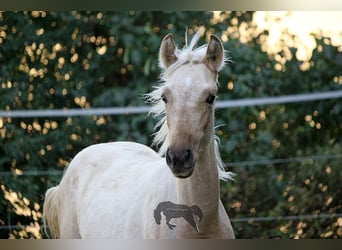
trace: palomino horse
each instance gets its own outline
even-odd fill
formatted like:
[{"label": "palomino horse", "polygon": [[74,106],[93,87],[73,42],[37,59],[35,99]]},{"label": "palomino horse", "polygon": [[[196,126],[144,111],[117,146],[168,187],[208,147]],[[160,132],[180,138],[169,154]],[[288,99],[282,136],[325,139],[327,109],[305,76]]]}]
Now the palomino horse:
[{"label": "palomino horse", "polygon": [[222,44],[216,36],[211,35],[208,44],[194,49],[201,34],[197,31],[190,43],[182,49],[178,49],[171,34],[166,35],[161,44],[159,55],[160,66],[163,70],[161,77],[161,84],[151,93],[147,95],[149,101],[153,103],[151,113],[160,118],[159,129],[154,138],[154,143],[160,145],[160,154],[143,145],[131,142],[104,143],[90,146],[78,153],[71,162],[59,185],[47,190],[43,209],[44,219],[54,237],[59,238],[113,238],[120,239],[165,238],[235,238],[230,220],[220,199],[220,186],[219,179],[231,179],[233,174],[224,171],[214,131],[214,105],[218,88],[217,83],[218,73],[224,65],[225,57]]}]

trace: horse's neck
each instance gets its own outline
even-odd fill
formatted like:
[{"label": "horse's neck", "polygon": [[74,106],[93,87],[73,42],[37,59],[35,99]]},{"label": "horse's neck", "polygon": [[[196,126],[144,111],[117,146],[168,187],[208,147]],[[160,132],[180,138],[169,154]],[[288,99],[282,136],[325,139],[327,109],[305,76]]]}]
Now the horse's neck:
[{"label": "horse's neck", "polygon": [[217,213],[219,201],[219,192],[220,192],[218,171],[215,153],[215,143],[213,138],[211,143],[205,147],[202,154],[200,155],[194,170],[194,172],[189,178],[183,179],[178,179],[177,184],[178,188],[178,192],[177,196],[179,204],[185,204],[189,206],[198,205],[202,211],[204,215],[209,215],[215,213]]}]

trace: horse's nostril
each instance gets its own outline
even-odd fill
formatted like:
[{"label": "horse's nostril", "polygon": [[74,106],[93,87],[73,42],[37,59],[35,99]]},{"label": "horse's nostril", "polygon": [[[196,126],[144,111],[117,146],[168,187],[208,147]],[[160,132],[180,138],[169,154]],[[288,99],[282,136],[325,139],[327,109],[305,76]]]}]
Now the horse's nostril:
[{"label": "horse's nostril", "polygon": [[188,161],[192,156],[191,150],[188,149],[184,151],[183,157],[182,157],[184,162]]},{"label": "horse's nostril", "polygon": [[169,166],[173,164],[173,155],[170,149],[167,149],[166,156],[166,161]]}]

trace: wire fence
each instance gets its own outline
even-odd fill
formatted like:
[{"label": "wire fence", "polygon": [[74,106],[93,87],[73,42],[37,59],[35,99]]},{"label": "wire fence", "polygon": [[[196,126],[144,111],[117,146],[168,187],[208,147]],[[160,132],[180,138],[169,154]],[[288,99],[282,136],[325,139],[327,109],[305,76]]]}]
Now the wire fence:
[{"label": "wire fence", "polygon": [[[276,159],[267,159],[251,161],[230,162],[224,163],[226,168],[230,167],[234,167],[241,168],[247,166],[265,166],[286,164],[293,163],[299,163],[311,160],[312,161],[318,161],[334,159],[342,159],[342,154],[331,154],[327,155],[316,155],[301,157],[295,157]],[[35,176],[49,176],[62,175],[66,170],[29,170],[27,171],[16,172],[14,171],[0,171],[0,176],[4,177]],[[283,165],[285,167],[287,166]]]},{"label": "wire fence", "polygon": [[258,217],[238,218],[233,218],[230,220],[234,223],[245,222],[251,223],[256,222],[260,222],[279,221],[287,221],[292,220],[290,221],[299,220],[303,220],[322,219],[331,219],[338,218],[342,217],[342,213],[335,213],[333,214],[318,214],[310,215],[312,214],[302,215],[282,216],[278,216]]},{"label": "wire fence", "polygon": [[[303,220],[324,219],[329,219],[340,218],[342,217],[342,213],[334,213],[332,214],[310,214],[302,215],[282,216],[278,216],[258,217],[236,218],[232,218],[230,219],[232,223],[242,223],[249,222],[247,223],[260,222],[283,221],[287,221],[292,220],[290,221],[299,220]],[[28,227],[32,227],[32,225],[0,225],[0,230],[13,230],[24,229]],[[39,226],[42,228],[45,226],[41,223]]]},{"label": "wire fence", "polygon": [[[0,111],[0,117],[23,118],[48,117],[63,117],[80,116],[103,115],[141,114],[149,112],[150,106],[133,106],[129,107],[94,108],[86,109],[64,109],[58,110],[54,109],[40,110],[22,110]],[[342,98],[342,91],[327,91],[329,92],[302,94],[262,98],[254,98],[237,100],[219,101],[215,104],[218,109],[228,108],[245,107],[260,105],[269,105],[290,103],[316,101],[321,100]],[[310,160],[317,161],[329,159],[338,159],[342,158],[342,154],[331,154],[329,155],[317,155],[298,157],[294,157],[279,159],[270,159],[250,161],[232,162],[227,162],[224,166],[229,167],[262,166],[278,165],[288,163],[301,162]],[[342,213],[327,214],[324,213],[320,214],[315,214],[279,216],[232,218],[232,223],[243,223],[264,222],[281,221],[308,220],[329,219],[342,218]],[[44,171],[34,170],[19,172],[4,171],[0,171],[0,176],[4,177],[19,176],[54,176],[63,174],[64,170],[48,170]],[[0,225],[0,230],[6,230],[10,232],[14,230],[24,229],[32,225]]]},{"label": "wire fence", "polygon": [[[149,106],[130,106],[126,107],[118,107],[100,108],[78,109],[56,109],[34,110],[6,110],[0,111],[0,117],[23,118],[50,117],[65,117],[80,116],[103,115],[112,115],[135,114],[140,114],[149,112],[150,108]],[[269,105],[290,103],[316,101],[320,100],[342,98],[342,91],[326,91],[328,92],[315,93],[299,94],[283,96],[258,98],[252,98],[233,100],[217,101],[216,106],[217,109],[244,107],[264,105]]]},{"label": "wire fence", "polygon": [[[316,220],[324,220],[331,219],[342,218],[342,213],[334,213],[332,214],[309,214],[303,215],[281,216],[276,216],[258,217],[236,218],[230,218],[231,222],[236,224],[241,223],[247,223],[251,224],[255,222],[259,222],[263,223],[281,221],[296,221],[301,220],[299,221]],[[6,230],[9,234],[12,233],[14,229],[15,230],[25,230],[28,228],[37,227],[37,225],[0,225],[0,239],[2,235],[7,235]],[[43,224],[39,224],[39,230],[42,236],[47,236]],[[3,233],[1,233],[2,230]]]}]

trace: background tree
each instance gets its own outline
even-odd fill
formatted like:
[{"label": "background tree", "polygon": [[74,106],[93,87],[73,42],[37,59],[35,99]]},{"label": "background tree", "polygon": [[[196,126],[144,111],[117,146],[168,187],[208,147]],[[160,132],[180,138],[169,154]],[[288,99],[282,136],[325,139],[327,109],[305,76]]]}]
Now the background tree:
[{"label": "background tree", "polygon": [[[200,26],[206,26],[206,35],[213,33],[221,37],[232,61],[224,69],[220,77],[219,100],[339,90],[342,84],[342,57],[339,48],[332,45],[329,38],[316,36],[316,48],[308,62],[299,61],[296,56],[296,48],[283,47],[280,52],[271,55],[261,49],[268,31],[257,33],[251,21],[254,13],[224,12],[214,17],[212,12],[35,12],[0,12],[0,110],[64,109],[140,105],[144,104],[143,94],[149,92],[157,84],[160,71],[158,67],[157,56],[162,37],[167,33],[172,32],[181,48],[184,44],[184,37],[186,26],[190,35]],[[342,176],[339,164],[341,155],[342,103],[337,99],[304,103],[225,109],[219,109],[216,113],[218,128],[216,133],[220,136],[222,158],[228,163],[229,169],[237,173],[236,181],[222,185],[223,201],[231,219],[311,214],[332,214],[341,212],[342,190],[338,187]],[[0,117],[0,184],[2,195],[0,199],[0,234],[2,238],[34,238],[47,237],[41,231],[42,203],[46,189],[58,183],[64,169],[77,152],[90,144],[120,140],[130,140],[150,145],[155,121],[145,115],[104,116],[15,118]],[[342,234],[342,222],[340,218],[232,222],[238,238],[340,238]],[[249,35],[241,42],[242,26]],[[270,159],[292,159],[279,164]],[[299,158],[313,155],[323,157],[309,158]],[[18,225],[14,228],[9,228],[5,225]],[[206,42],[204,36],[199,44]]]}]

